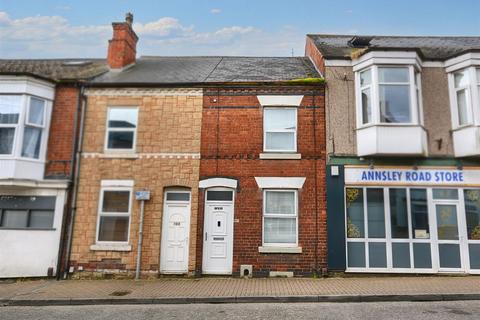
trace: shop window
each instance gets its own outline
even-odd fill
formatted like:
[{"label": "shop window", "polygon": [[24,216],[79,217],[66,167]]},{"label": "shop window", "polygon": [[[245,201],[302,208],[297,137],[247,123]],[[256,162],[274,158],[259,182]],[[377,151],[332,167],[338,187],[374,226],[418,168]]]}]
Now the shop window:
[{"label": "shop window", "polygon": [[464,189],[464,196],[467,230],[468,248],[470,260],[470,269],[480,269],[480,189]]},{"label": "shop window", "polygon": [[385,238],[385,217],[384,208],[383,189],[373,189],[367,188],[367,203],[368,225],[368,238]]},{"label": "shop window", "polygon": [[428,211],[427,194],[426,189],[410,189],[410,201],[411,205],[412,225],[412,237],[415,239],[430,239]]},{"label": "shop window", "polygon": [[98,222],[97,242],[128,242],[129,236],[129,230],[131,211],[131,188],[125,187],[103,187],[101,191],[101,201]]},{"label": "shop window", "polygon": [[138,112],[138,108],[116,107],[108,108],[108,115],[106,139],[106,150],[128,151],[132,151],[135,149]]},{"label": "shop window", "polygon": [[272,108],[264,108],[264,152],[296,152],[297,148],[297,108]]},{"label": "shop window", "polygon": [[296,246],[298,241],[297,226],[298,209],[297,190],[264,190],[263,213],[263,246]]},{"label": "shop window", "polygon": [[364,224],[363,189],[359,188],[346,188],[346,197],[347,219],[347,238],[365,238]]},{"label": "shop window", "polygon": [[[391,224],[391,234],[392,238],[407,239],[409,238],[408,224],[408,220],[407,199],[406,189],[397,189],[391,188],[389,189]],[[400,246],[398,250],[401,250]]]},{"label": "shop window", "polygon": [[360,188],[348,187],[345,194],[346,200],[347,264],[349,268],[355,269],[374,270],[391,268],[404,269],[432,269],[431,246],[429,242],[430,234],[428,215],[427,193],[426,189],[390,188]]},{"label": "shop window", "polygon": [[54,218],[55,197],[34,196],[0,196],[0,228],[11,229],[53,229]]}]

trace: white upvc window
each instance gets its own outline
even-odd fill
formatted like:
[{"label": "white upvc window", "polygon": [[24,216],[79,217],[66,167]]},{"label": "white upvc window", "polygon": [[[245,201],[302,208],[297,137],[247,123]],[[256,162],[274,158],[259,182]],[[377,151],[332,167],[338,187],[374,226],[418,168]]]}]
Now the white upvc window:
[{"label": "white upvc window", "polygon": [[47,141],[47,133],[45,132],[47,127],[47,111],[51,103],[47,100],[27,95],[7,95],[0,95],[0,158],[25,158],[39,160],[44,160]]},{"label": "white upvc window", "polygon": [[449,73],[449,80],[451,101],[453,105],[452,108],[452,117],[454,129],[474,124],[475,122],[475,114],[480,114],[480,68],[470,67]]},{"label": "white upvc window", "polygon": [[264,152],[297,152],[297,108],[281,107],[264,107]]},{"label": "white upvc window", "polygon": [[105,150],[108,151],[131,152],[135,150],[136,144],[136,137],[138,117],[138,107],[109,107],[107,111],[106,138],[105,136]]},{"label": "white upvc window", "polygon": [[263,246],[286,247],[296,247],[298,244],[298,194],[297,190],[276,189],[263,190]]},{"label": "white upvc window", "polygon": [[415,66],[411,65],[374,65],[356,72],[357,112],[357,127],[362,127],[368,125],[383,124],[422,124],[421,86],[419,73]]},{"label": "white upvc window", "polygon": [[129,241],[129,234],[132,204],[133,184],[124,184],[124,186],[120,186],[112,180],[110,185],[103,183],[100,193],[99,210],[97,225],[97,234],[96,239],[97,243],[127,244]]}]

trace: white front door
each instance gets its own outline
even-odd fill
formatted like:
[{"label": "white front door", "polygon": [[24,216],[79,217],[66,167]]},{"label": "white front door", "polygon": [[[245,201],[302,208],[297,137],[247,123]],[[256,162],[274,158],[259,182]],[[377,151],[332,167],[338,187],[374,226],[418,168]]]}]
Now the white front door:
[{"label": "white front door", "polygon": [[202,272],[206,274],[232,274],[233,245],[233,217],[234,213],[233,196],[233,190],[229,189],[224,189],[216,188],[207,190],[204,221],[204,230],[203,261]]},{"label": "white front door", "polygon": [[185,191],[167,191],[165,197],[165,201],[163,218],[162,237],[160,263],[160,271],[163,273],[188,273],[189,240],[190,222],[190,193]]}]

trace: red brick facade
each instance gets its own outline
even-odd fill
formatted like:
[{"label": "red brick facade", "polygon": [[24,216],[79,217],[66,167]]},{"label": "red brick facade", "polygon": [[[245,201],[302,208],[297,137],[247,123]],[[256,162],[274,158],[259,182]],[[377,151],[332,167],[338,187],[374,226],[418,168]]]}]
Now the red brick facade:
[{"label": "red brick facade", "polygon": [[73,85],[60,85],[56,87],[49,132],[49,137],[47,153],[47,162],[45,174],[45,178],[53,178],[68,179],[72,164],[72,153],[75,140],[75,130],[74,129],[79,98],[79,88]]},{"label": "red brick facade", "polygon": [[[239,180],[235,196],[234,213],[233,274],[238,276],[240,265],[253,265],[253,275],[258,276],[267,276],[270,271],[290,271],[297,275],[305,275],[320,272],[326,265],[326,216],[325,193],[325,120],[323,87],[275,87],[228,88],[222,87],[205,89],[202,120],[200,179],[219,177],[226,177]],[[307,177],[303,187],[298,192],[299,205],[298,222],[298,244],[302,249],[302,253],[290,254],[259,253],[259,249],[262,245],[262,202],[263,194],[254,177]],[[263,110],[256,95],[305,95],[298,110],[297,137],[297,152],[301,154],[301,160],[267,160],[259,159],[259,154],[263,152]],[[205,192],[201,191],[199,195],[199,210],[197,250],[197,272],[201,273],[202,259],[202,244]]]}]

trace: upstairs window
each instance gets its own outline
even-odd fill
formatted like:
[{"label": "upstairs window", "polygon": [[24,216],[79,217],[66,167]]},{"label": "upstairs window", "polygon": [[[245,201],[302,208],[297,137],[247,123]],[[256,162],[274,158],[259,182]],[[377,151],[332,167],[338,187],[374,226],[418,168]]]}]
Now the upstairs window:
[{"label": "upstairs window", "polygon": [[454,124],[454,128],[474,124],[475,114],[480,114],[480,68],[469,67],[464,69],[453,72],[449,75],[451,101],[453,105],[452,108],[452,116]]},{"label": "upstairs window", "polygon": [[0,155],[36,159],[40,159],[42,154],[46,148],[46,133],[44,132],[46,128],[47,101],[39,98],[22,95],[0,95]]},{"label": "upstairs window", "polygon": [[379,66],[375,65],[357,72],[356,80],[358,96],[357,110],[359,127],[370,124],[421,124],[421,95],[420,76],[413,66]]},{"label": "upstairs window", "polygon": [[264,151],[269,152],[296,152],[297,148],[297,108],[264,108]]},{"label": "upstairs window", "polygon": [[138,108],[114,107],[108,109],[107,131],[106,136],[106,149],[109,150],[128,151],[132,151],[135,149],[138,112]]}]

